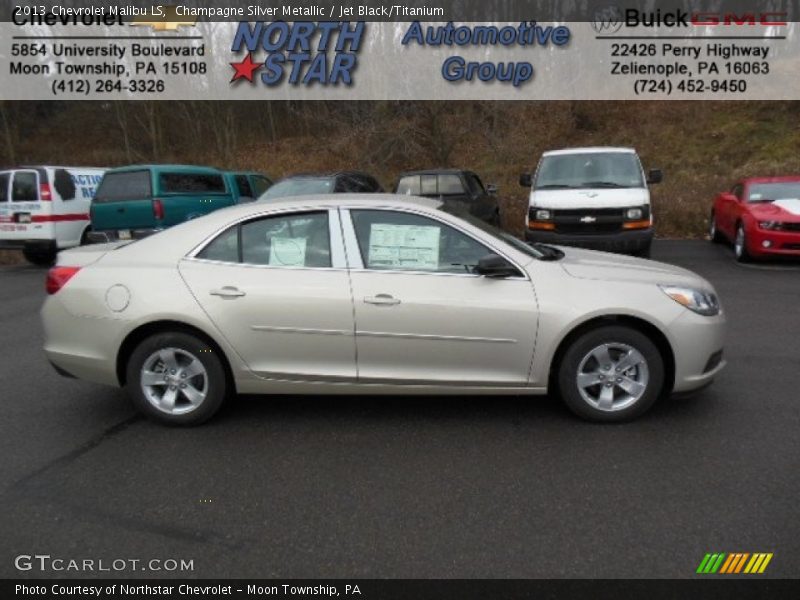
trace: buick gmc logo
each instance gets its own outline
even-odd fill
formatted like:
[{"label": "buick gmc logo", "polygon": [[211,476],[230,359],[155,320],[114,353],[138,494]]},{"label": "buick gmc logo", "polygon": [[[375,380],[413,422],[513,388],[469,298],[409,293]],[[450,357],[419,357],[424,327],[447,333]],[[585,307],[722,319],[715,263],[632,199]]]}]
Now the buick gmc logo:
[{"label": "buick gmc logo", "polygon": [[598,34],[613,34],[621,28],[623,23],[623,16],[621,10],[615,6],[609,6],[596,11],[593,19],[590,24]]},{"label": "buick gmc logo", "polygon": [[765,27],[786,26],[788,22],[788,12],[778,12],[740,11],[689,12],[681,9],[669,10],[642,11],[637,9],[621,9],[615,6],[611,6],[596,11],[590,26],[600,35],[612,35],[624,27],[689,27],[693,26],[706,27]]}]

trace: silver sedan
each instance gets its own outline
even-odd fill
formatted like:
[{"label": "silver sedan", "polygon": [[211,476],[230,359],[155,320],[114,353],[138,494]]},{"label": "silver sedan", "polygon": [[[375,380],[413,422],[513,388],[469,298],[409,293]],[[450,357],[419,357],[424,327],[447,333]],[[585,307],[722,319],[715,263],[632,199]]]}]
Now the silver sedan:
[{"label": "silver sedan", "polygon": [[136,406],[148,416],[172,424],[197,424],[211,417],[231,394],[430,394],[539,395],[556,392],[576,415],[599,421],[618,421],[642,415],[661,395],[703,388],[723,367],[724,316],[711,284],[690,271],[657,262],[577,249],[526,245],[510,235],[452,210],[437,201],[387,195],[355,196],[311,196],[269,204],[257,203],[221,210],[135,242],[87,246],[60,253],[57,265],[48,273],[48,297],[42,310],[47,358],[60,373],[102,384],[125,387]]}]

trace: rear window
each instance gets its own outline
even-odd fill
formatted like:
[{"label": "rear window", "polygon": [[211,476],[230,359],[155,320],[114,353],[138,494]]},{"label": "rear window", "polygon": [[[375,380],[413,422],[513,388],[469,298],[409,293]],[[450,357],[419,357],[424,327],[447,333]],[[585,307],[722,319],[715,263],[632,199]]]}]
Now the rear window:
[{"label": "rear window", "polygon": [[12,182],[12,201],[18,202],[35,201],[39,200],[37,186],[38,180],[36,172],[28,171],[19,171],[14,174]]},{"label": "rear window", "polygon": [[222,175],[210,174],[184,173],[161,173],[159,177],[160,189],[162,193],[226,193],[226,188],[225,183]]},{"label": "rear window", "polygon": [[150,171],[134,171],[130,172],[106,173],[102,180],[96,194],[95,201],[100,203],[129,200],[143,200],[151,198]]},{"label": "rear window", "polygon": [[448,195],[456,195],[464,193],[464,187],[458,174],[424,174],[422,175],[414,175],[401,178],[398,184],[396,193],[408,195],[429,195],[433,196]]}]

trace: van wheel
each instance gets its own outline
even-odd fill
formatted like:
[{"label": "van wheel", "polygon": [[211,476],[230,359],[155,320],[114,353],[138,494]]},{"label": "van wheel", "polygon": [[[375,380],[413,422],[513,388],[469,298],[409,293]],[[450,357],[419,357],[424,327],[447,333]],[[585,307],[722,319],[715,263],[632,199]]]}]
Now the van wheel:
[{"label": "van wheel", "polygon": [[28,248],[22,248],[23,255],[27,261],[36,266],[49,267],[53,265],[55,261],[57,253],[55,251],[41,250],[35,250]]},{"label": "van wheel", "polygon": [[129,358],[126,370],[126,390],[137,409],[154,420],[171,425],[197,425],[211,418],[221,407],[228,393],[228,385],[221,357],[202,340],[192,335],[179,332],[155,334],[139,344]]},{"label": "van wheel", "polygon": [[630,420],[643,414],[651,407],[661,393],[664,383],[664,362],[658,349],[648,337],[637,330],[623,326],[605,326],[587,332],[571,344],[558,367],[558,385],[562,399],[575,414],[588,420],[606,422]]}]

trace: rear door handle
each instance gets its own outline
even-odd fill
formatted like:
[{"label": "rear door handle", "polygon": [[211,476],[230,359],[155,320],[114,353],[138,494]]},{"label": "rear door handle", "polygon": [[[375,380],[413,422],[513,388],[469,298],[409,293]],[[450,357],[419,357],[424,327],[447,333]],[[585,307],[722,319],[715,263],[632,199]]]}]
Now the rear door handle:
[{"label": "rear door handle", "polygon": [[213,296],[218,296],[222,298],[235,298],[242,297],[246,295],[246,293],[234,287],[227,286],[220,289],[211,290],[209,293]]},{"label": "rear door handle", "polygon": [[401,303],[401,301],[388,294],[379,294],[373,297],[364,297],[363,302],[367,304],[380,305],[384,305],[388,306],[397,305]]}]

